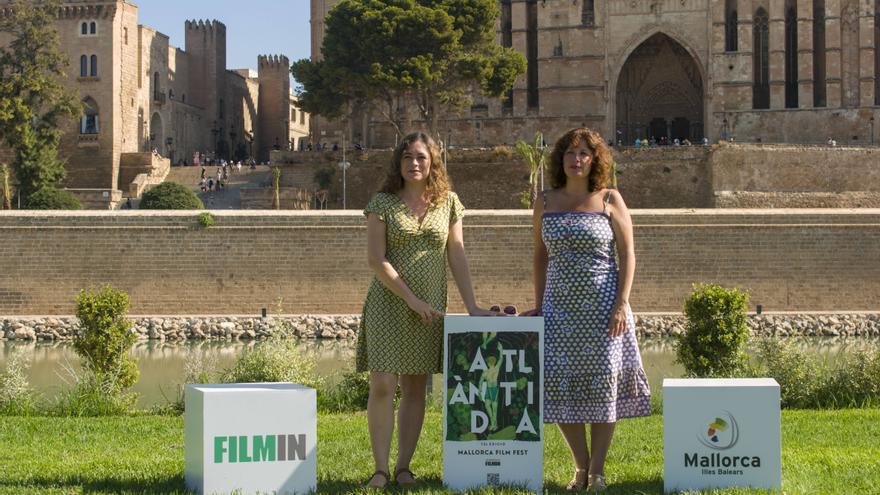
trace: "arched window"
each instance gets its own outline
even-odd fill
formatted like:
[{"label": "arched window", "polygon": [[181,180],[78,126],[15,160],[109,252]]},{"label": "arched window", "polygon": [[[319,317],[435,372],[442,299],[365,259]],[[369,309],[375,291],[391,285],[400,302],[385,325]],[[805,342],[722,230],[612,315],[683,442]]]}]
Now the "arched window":
[{"label": "arched window", "polygon": [[185,103],[186,101],[186,97],[185,93],[183,93],[181,99],[182,103]]},{"label": "arched window", "polygon": [[87,35],[88,33],[88,23],[84,22],[81,25],[81,35]]},{"label": "arched window", "polygon": [[94,21],[90,23],[90,34],[94,35],[98,33],[97,32],[96,21],[95,23]]},{"label": "arched window", "polygon": [[124,42],[125,45],[128,45],[128,30],[127,28],[123,28]]},{"label": "arched window", "polygon": [[88,75],[88,58],[86,55],[82,55],[80,59],[80,76],[83,77],[87,77]]},{"label": "arched window", "polygon": [[80,134],[87,135],[94,135],[99,133],[99,116],[98,107],[95,101],[90,96],[83,101],[83,108],[84,112],[81,121]]},{"label": "arched window", "polygon": [[738,51],[738,18],[736,6],[736,0],[726,0],[725,13],[725,51],[730,52]]},{"label": "arched window", "polygon": [[753,109],[768,109],[770,105],[769,76],[769,28],[767,11],[760,7],[755,13],[753,25]]},{"label": "arched window", "polygon": [[219,100],[218,116],[219,120],[224,118],[224,101],[221,97]]},{"label": "arched window", "polygon": [[93,77],[97,77],[98,75],[98,59],[96,55],[92,55],[91,58],[91,65],[90,76]]},{"label": "arched window", "polygon": [[786,0],[786,5],[784,26],[785,32],[785,62],[784,66],[785,72],[785,104],[786,108],[798,108],[798,55],[797,26],[797,13],[796,2],[793,0]]},{"label": "arched window", "polygon": [[584,0],[583,4],[582,13],[582,26],[595,26],[595,4],[594,0]]},{"label": "arched window", "polygon": [[826,90],[826,75],[825,12],[825,0],[813,0],[813,51],[814,107],[824,107],[827,105]]},{"label": "arched window", "polygon": [[174,95],[173,88],[169,88],[168,97],[169,99],[173,99]]}]

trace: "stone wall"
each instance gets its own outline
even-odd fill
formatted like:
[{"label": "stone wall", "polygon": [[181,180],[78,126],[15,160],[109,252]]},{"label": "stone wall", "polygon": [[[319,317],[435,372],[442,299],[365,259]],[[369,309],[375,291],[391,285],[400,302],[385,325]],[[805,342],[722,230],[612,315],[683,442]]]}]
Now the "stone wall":
[{"label": "stone wall", "polygon": [[[710,146],[671,146],[644,148],[614,148],[614,158],[618,167],[618,186],[628,205],[633,208],[699,208],[880,207],[880,148],[723,144]],[[490,150],[452,149],[449,154],[448,170],[455,189],[467,207],[479,209],[521,208],[520,193],[528,189],[526,165],[506,146]],[[342,161],[342,152],[322,152],[273,152],[272,163],[282,167],[281,183],[285,186],[315,190],[314,177],[316,171],[326,168],[337,170],[331,190],[330,208],[341,206],[342,174],[336,163]],[[347,152],[346,159],[353,164],[346,174],[348,208],[363,208],[384,181],[391,151]]]},{"label": "stone wall", "polygon": [[[72,315],[74,299],[79,289],[109,283],[132,294],[132,314],[198,315],[213,314],[258,314],[262,307],[288,314],[359,314],[371,276],[365,260],[365,220],[359,212],[275,212],[215,211],[215,226],[205,229],[199,226],[196,212],[123,212],[0,212],[0,311],[0,315]],[[634,210],[637,269],[631,301],[636,312],[678,311],[693,282],[712,282],[752,289],[752,304],[762,304],[765,311],[875,311],[880,300],[880,210]],[[481,304],[513,304],[524,309],[533,302],[531,267],[532,234],[530,213],[523,211],[469,211],[465,220],[465,239],[476,292]],[[450,282],[451,312],[463,310],[454,283]]]}]

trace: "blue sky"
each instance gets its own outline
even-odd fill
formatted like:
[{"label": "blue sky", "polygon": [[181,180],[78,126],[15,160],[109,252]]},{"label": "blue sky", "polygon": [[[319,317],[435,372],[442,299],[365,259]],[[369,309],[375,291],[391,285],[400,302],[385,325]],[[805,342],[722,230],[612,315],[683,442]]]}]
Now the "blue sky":
[{"label": "blue sky", "polygon": [[227,26],[227,69],[249,68],[256,69],[258,54],[285,54],[292,61],[310,57],[310,6],[307,0],[133,0],[139,8],[139,23],[157,30],[169,36],[171,44],[181,49],[185,49],[184,24],[187,19],[216,19]]}]

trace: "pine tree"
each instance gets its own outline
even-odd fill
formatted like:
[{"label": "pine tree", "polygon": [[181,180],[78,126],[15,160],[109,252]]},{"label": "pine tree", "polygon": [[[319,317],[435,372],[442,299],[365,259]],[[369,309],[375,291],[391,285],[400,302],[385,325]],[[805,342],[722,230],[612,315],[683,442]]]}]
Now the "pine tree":
[{"label": "pine tree", "polygon": [[60,5],[57,0],[36,1],[32,0],[15,0],[9,13],[0,20],[0,30],[12,34],[12,42],[6,47],[0,48],[0,143],[5,143],[13,152],[12,166],[23,202],[33,193],[44,187],[58,187],[66,175],[63,162],[58,158],[57,149],[62,133],[58,125],[70,117],[78,117],[83,109],[73,94],[63,86],[62,81],[65,76],[66,58],[60,51],[55,23]]}]

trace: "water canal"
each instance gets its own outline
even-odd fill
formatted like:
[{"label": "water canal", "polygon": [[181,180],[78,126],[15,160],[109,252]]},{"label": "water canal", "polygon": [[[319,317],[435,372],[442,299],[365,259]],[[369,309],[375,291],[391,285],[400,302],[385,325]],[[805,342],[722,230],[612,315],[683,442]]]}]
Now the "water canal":
[{"label": "water canal", "polygon": [[[140,395],[138,406],[149,407],[174,400],[185,375],[185,362],[199,358],[213,362],[218,369],[228,368],[244,351],[260,342],[192,341],[184,343],[171,343],[155,341],[138,341],[132,352],[137,359],[141,373],[134,390]],[[28,373],[30,385],[43,396],[50,397],[71,383],[70,370],[78,371],[80,361],[70,342],[37,342],[3,341],[0,345],[0,370],[4,369],[12,354],[20,352],[31,358]],[[339,379],[342,373],[353,369],[354,355],[354,342],[334,340],[302,340],[300,346],[303,352],[314,356],[317,363],[317,373],[331,383]],[[640,342],[643,363],[653,390],[660,390],[663,378],[681,377],[684,369],[675,362],[675,351],[672,339],[649,338]],[[850,338],[803,337],[793,339],[801,348],[811,353],[818,359],[833,362],[838,356],[869,345],[880,345],[880,339]],[[439,389],[441,378],[438,374],[434,379],[435,390]]]}]

